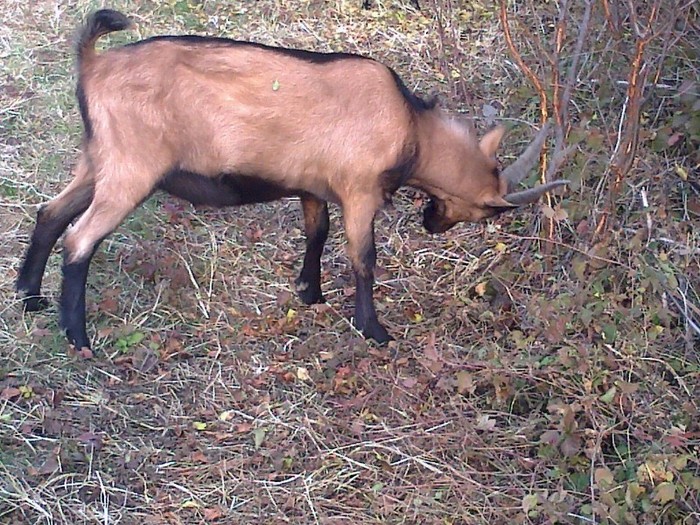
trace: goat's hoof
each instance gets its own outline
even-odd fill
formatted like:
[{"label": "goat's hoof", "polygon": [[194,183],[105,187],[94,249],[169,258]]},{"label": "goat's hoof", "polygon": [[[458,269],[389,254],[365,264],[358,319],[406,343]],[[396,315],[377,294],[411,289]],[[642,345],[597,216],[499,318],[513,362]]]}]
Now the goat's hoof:
[{"label": "goat's hoof", "polygon": [[308,305],[324,303],[326,302],[325,298],[322,294],[320,287],[316,288],[311,287],[308,282],[299,280],[295,282],[297,294],[304,304]]},{"label": "goat's hoof", "polygon": [[85,358],[91,358],[93,355],[88,337],[84,330],[76,329],[72,329],[62,325],[68,342],[77,354]]},{"label": "goat's hoof", "polygon": [[394,340],[394,339],[382,325],[377,322],[376,323],[372,323],[361,330],[365,338],[372,339],[379,344],[384,344]]},{"label": "goat's hoof", "polygon": [[23,298],[23,307],[25,312],[34,312],[43,310],[47,308],[50,304],[47,298],[36,295],[31,295]]}]

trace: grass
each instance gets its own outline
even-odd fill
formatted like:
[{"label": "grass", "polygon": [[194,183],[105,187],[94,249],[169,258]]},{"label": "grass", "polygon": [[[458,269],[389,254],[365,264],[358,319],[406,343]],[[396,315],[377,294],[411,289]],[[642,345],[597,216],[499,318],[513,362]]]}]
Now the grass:
[{"label": "grass", "polygon": [[[299,207],[292,201],[220,211],[196,211],[170,197],[158,196],[138,210],[102,247],[91,266],[87,319],[98,356],[86,361],[71,353],[58,329],[56,310],[24,316],[12,286],[34,222],[36,205],[52,197],[67,182],[82,129],[73,95],[72,34],[94,2],[6,0],[0,35],[0,280],[0,521],[4,523],[443,523],[696,523],[700,520],[699,393],[698,314],[698,193],[673,172],[679,165],[698,180],[692,155],[679,150],[658,152],[642,139],[637,166],[619,202],[622,220],[607,239],[595,241],[587,217],[597,212],[601,167],[610,151],[595,125],[585,130],[588,140],[561,174],[577,182],[561,203],[569,217],[557,223],[552,239],[540,238],[543,211],[537,205],[484,225],[463,225],[441,236],[429,237],[420,228],[421,195],[404,189],[377,221],[378,272],[377,309],[397,341],[384,348],[365,342],[350,324],[353,287],[337,208],[332,210],[332,233],[323,259],[325,306],[304,307],[292,290],[304,245]],[[442,49],[430,9],[421,14],[400,2],[376,2],[372,10],[359,10],[359,2],[115,2],[138,22],[137,32],[104,39],[111,45],[155,34],[197,32],[319,50],[341,50],[371,55],[395,67],[412,89],[443,92],[442,104],[454,111],[469,111],[483,129],[481,108],[488,103],[515,127],[504,157],[515,155],[537,111],[521,75],[509,62],[493,12],[477,5],[459,7],[457,20],[469,30],[463,44],[471,58],[456,69],[472,94],[469,101],[448,95],[451,85],[440,64]],[[60,253],[50,258],[44,288],[55,305],[60,285]],[[600,121],[615,121],[614,109],[590,102]],[[697,71],[698,62],[685,61],[674,70],[682,77]],[[642,205],[641,190],[648,191],[649,208]],[[670,112],[666,99],[656,109]]]}]

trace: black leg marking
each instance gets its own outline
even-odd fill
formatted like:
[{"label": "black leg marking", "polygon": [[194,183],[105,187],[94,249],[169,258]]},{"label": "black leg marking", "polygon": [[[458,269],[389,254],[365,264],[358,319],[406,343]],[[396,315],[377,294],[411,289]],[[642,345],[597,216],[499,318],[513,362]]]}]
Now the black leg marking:
[{"label": "black leg marking", "polygon": [[[66,198],[66,204],[56,213],[49,213],[50,204],[39,209],[37,216],[37,222],[21,268],[17,279],[16,286],[17,291],[23,293],[24,311],[37,311],[47,306],[49,302],[40,295],[43,276],[49,255],[58,239],[76,216],[85,211],[92,198],[92,187],[83,187],[78,189],[70,195],[70,199]],[[54,204],[55,208],[61,206]]]},{"label": "black leg marking", "polygon": [[97,243],[91,254],[82,261],[69,263],[70,255],[68,251],[64,251],[63,281],[60,306],[60,325],[65,331],[69,342],[78,350],[91,347],[86,330],[86,320],[85,301],[87,277],[90,263],[99,243]]},{"label": "black leg marking", "polygon": [[329,219],[327,203],[317,198],[305,196],[301,199],[304,215],[306,238],[306,249],[303,266],[299,276],[295,282],[298,295],[305,304],[312,304],[325,302],[321,289],[320,279],[321,275],[321,265],[320,261],[329,230]]},{"label": "black leg marking", "polygon": [[40,291],[47,260],[56,242],[67,226],[54,221],[43,220],[44,210],[40,209],[37,216],[37,222],[34,232],[16,283],[16,289],[24,294],[24,311],[36,311],[48,306],[48,301],[40,296]]},{"label": "black leg marking", "polygon": [[355,302],[355,323],[357,328],[362,332],[365,337],[373,339],[379,343],[385,343],[393,339],[382,325],[378,321],[373,298],[374,274],[374,269],[376,262],[376,250],[374,242],[373,232],[370,241],[361,255],[363,265],[359,268],[355,268],[356,289]]}]

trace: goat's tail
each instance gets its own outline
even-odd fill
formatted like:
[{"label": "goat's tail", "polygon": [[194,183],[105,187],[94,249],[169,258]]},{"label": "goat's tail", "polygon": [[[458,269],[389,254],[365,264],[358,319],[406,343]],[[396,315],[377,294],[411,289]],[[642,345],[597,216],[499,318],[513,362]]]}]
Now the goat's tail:
[{"label": "goat's tail", "polygon": [[79,33],[77,41],[76,48],[79,63],[93,56],[95,52],[94,46],[97,39],[106,34],[127,29],[132,26],[132,22],[124,15],[117,11],[109,9],[104,9],[91,13]]}]

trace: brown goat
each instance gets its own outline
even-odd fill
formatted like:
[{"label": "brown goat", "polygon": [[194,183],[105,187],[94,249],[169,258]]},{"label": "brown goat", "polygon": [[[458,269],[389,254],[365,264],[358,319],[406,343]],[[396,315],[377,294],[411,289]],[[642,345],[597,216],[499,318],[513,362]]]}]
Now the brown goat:
[{"label": "brown goat", "polygon": [[514,187],[535,164],[546,136],[543,130],[520,159],[499,175],[495,154],[504,131],[497,127],[477,142],[472,131],[410,92],[391,69],[371,59],[349,54],[323,54],[222,39],[191,36],[156,37],[96,54],[94,43],[103,34],[128,28],[131,22],[117,11],[101,10],[89,16],[77,43],[79,81],[76,90],[84,126],[82,149],[72,181],[58,196],[39,210],[37,222],[17,283],[28,311],[45,305],[39,293],[47,259],[57,239],[77,216],[81,215],[65,235],[63,281],[60,303],[61,324],[70,342],[78,349],[90,346],[85,327],[85,288],[90,260],[101,241],[158,188],[197,205],[228,206],[269,201],[294,195],[301,198],[307,239],[305,258],[296,288],[306,304],[321,302],[320,258],[328,233],[328,201],[341,205],[349,252],[356,279],[355,324],[366,336],[383,343],[391,338],[377,319],[372,297],[375,256],[373,222],[376,211],[404,184],[426,191],[432,198],[424,213],[424,224],[429,233],[443,232],[461,221],[477,221],[536,200],[545,192],[565,182],[558,181],[513,194]]}]

